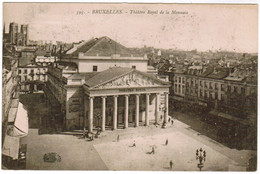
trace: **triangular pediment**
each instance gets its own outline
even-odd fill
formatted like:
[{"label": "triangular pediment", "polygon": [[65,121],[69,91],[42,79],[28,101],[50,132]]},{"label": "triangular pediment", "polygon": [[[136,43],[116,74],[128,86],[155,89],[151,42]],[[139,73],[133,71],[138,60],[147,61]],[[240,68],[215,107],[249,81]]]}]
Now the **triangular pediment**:
[{"label": "triangular pediment", "polygon": [[146,75],[148,74],[140,72],[136,71],[133,71],[131,72],[123,75],[119,77],[98,85],[93,88],[97,89],[122,88],[141,87],[157,87],[165,85],[167,85],[167,83],[158,79],[154,78],[156,77],[151,77],[151,75]]}]

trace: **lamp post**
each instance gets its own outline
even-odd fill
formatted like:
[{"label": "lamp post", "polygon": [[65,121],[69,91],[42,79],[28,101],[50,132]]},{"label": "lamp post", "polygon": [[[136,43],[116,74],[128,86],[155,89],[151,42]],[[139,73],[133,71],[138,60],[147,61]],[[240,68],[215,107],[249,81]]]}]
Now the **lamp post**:
[{"label": "lamp post", "polygon": [[201,170],[204,166],[203,162],[207,161],[206,160],[206,151],[201,148],[199,149],[197,149],[196,152],[196,160],[200,161],[199,162],[197,166],[200,170],[201,172]]}]

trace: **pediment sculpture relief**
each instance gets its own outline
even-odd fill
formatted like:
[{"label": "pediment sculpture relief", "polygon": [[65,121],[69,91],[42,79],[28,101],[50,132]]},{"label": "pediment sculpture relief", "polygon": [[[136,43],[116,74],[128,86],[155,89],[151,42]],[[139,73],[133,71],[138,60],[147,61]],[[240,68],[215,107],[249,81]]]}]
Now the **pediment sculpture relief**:
[{"label": "pediment sculpture relief", "polygon": [[107,83],[97,87],[98,88],[114,88],[119,87],[117,88],[126,87],[134,87],[151,86],[160,86],[160,84],[155,82],[153,79],[151,79],[148,77],[135,73],[131,73],[119,78]]}]

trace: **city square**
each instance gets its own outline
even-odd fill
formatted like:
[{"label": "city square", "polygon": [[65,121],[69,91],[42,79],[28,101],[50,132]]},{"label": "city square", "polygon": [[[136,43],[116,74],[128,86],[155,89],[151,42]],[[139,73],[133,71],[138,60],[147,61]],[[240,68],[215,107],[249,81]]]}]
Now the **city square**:
[{"label": "city square", "polygon": [[[48,134],[39,135],[37,129],[29,129],[30,134],[26,137],[22,139],[22,143],[27,144],[27,154],[26,169],[39,170],[96,170],[120,170],[155,171],[200,171],[197,166],[198,162],[196,159],[196,150],[200,148],[206,151],[207,155],[202,171],[245,171],[247,167],[247,161],[255,151],[240,151],[228,148],[206,137],[202,136],[196,132],[189,129],[189,126],[176,120],[174,124],[164,129],[154,126],[123,129],[101,133],[100,137],[91,141],[87,138],[83,138],[81,133],[74,133],[74,135]],[[52,163],[44,162],[43,158],[44,154],[54,152],[60,155],[62,161]],[[173,168],[170,170],[170,160],[173,160]],[[151,155],[152,147],[155,147],[155,153]],[[137,147],[132,147],[134,142]],[[165,144],[168,138],[168,145]]]}]

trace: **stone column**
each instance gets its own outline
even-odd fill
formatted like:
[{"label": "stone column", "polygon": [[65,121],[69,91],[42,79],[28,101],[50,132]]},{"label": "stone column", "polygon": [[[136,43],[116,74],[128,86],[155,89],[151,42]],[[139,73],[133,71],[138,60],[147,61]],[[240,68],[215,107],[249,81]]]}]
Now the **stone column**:
[{"label": "stone column", "polygon": [[139,125],[139,94],[136,94],[136,109],[135,122],[135,126],[138,127]]},{"label": "stone column", "polygon": [[104,131],[105,131],[105,127],[106,113],[106,98],[104,95],[102,98],[102,123],[101,130]]},{"label": "stone column", "polygon": [[125,113],[124,126],[126,129],[128,126],[128,116],[129,110],[128,112],[129,102],[129,96],[127,95],[125,95]]},{"label": "stone column", "polygon": [[145,126],[148,126],[149,124],[149,98],[150,94],[146,94],[146,105],[145,118]]},{"label": "stone column", "polygon": [[93,101],[94,97],[89,97],[89,129],[88,127],[89,132],[93,132]]},{"label": "stone column", "polygon": [[117,100],[118,96],[114,96],[114,103],[113,118],[113,130],[116,130],[117,128]]},{"label": "stone column", "polygon": [[[87,121],[87,98],[85,94],[83,98],[84,98],[84,112],[83,123],[83,127],[86,128],[87,124],[86,119]],[[67,102],[66,101],[66,103],[67,103]]]},{"label": "stone column", "polygon": [[165,94],[165,105],[164,110],[165,108],[164,113],[164,122],[167,123],[168,119],[168,92],[163,93]]},{"label": "stone column", "polygon": [[156,101],[155,106],[156,104],[155,109],[155,124],[158,124],[159,116],[159,112],[160,98],[160,93],[157,93],[156,96]]}]

